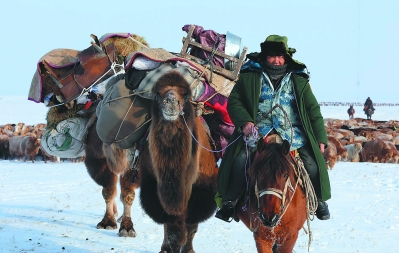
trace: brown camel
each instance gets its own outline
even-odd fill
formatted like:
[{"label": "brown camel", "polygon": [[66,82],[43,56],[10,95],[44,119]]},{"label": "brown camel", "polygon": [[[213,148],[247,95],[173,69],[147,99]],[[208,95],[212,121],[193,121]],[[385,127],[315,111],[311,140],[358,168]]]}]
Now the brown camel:
[{"label": "brown camel", "polygon": [[212,152],[208,134],[201,118],[195,116],[194,108],[191,102],[191,91],[188,83],[177,71],[170,71],[160,77],[153,88],[154,100],[152,111],[152,121],[147,141],[143,145],[139,160],[140,196],[141,204],[145,212],[156,222],[164,225],[164,238],[161,248],[161,252],[194,252],[192,242],[199,224],[212,216],[217,207],[214,198],[216,191],[216,182],[217,172],[216,157]]},{"label": "brown camel", "polygon": [[[124,206],[123,215],[117,220],[121,222],[119,232],[119,236],[124,236],[135,237],[136,235],[131,218],[131,206],[135,198],[135,194],[134,190],[139,187],[139,180],[133,176],[137,171],[128,169],[127,150],[118,149],[114,144],[108,146],[103,143],[97,134],[96,127],[97,118],[94,110],[83,111],[84,104],[77,104],[75,99],[68,104],[58,105],[64,100],[58,90],[54,78],[50,76],[50,70],[45,67],[41,59],[38,65],[38,72],[40,75],[40,81],[41,100],[38,102],[44,102],[43,98],[51,92],[56,92],[47,106],[59,105],[48,110],[46,129],[52,129],[56,127],[59,122],[68,118],[79,117],[91,118],[86,126],[87,132],[85,140],[85,163],[88,172],[91,177],[98,185],[102,186],[102,194],[106,204],[106,209],[103,219],[97,224],[97,228],[102,229],[117,229],[117,222],[115,218],[118,214],[115,199],[117,190],[118,176],[120,179],[120,185],[121,189],[120,198]],[[148,43],[141,37],[131,33],[132,40],[121,37],[114,37],[110,38],[104,42],[105,47],[110,43],[114,43],[117,63],[122,64],[123,60],[129,53],[134,52],[148,46]],[[67,66],[62,68],[55,68],[51,70],[57,77],[65,75],[70,72],[73,66]],[[88,48],[96,48],[94,45]],[[77,55],[79,51],[74,50]],[[68,59],[68,54],[64,56]],[[87,71],[92,70],[89,67]]]}]

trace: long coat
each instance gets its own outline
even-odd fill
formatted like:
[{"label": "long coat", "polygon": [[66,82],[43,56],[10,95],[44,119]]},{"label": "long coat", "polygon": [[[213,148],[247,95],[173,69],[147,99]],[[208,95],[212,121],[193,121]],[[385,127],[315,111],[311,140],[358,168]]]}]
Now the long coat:
[{"label": "long coat", "polygon": [[[331,191],[327,167],[324,159],[319,147],[319,143],[323,143],[327,146],[328,141],[324,125],[324,121],[320,111],[320,107],[312,91],[307,78],[299,74],[292,73],[291,77],[293,81],[295,97],[297,102],[298,109],[305,132],[314,154],[319,171],[321,191],[319,195],[325,201],[331,198]],[[235,140],[241,133],[241,127],[247,122],[255,122],[257,116],[259,103],[259,99],[261,87],[261,72],[252,71],[252,72],[241,73],[240,77],[228,98],[228,112],[236,128],[230,140]],[[230,172],[233,162],[239,151],[242,145],[245,145],[243,138],[240,138],[227,148],[221,163],[218,175],[218,194],[222,196],[226,194]]]}]

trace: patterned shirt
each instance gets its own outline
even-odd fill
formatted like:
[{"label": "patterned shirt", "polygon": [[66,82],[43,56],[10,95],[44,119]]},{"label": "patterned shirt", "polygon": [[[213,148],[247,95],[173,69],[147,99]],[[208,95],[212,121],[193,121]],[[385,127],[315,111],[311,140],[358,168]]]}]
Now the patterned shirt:
[{"label": "patterned shirt", "polygon": [[[293,137],[291,145],[291,150],[295,150],[305,145],[307,141],[298,111],[295,95],[293,89],[293,84],[291,78],[291,73],[287,73],[282,79],[278,88],[275,90],[267,74],[263,72],[261,90],[259,101],[259,107],[257,119],[258,132],[263,136],[267,136],[268,133],[274,129],[282,138],[291,142],[291,133]],[[287,114],[288,120],[280,107],[276,107],[274,110],[267,114],[276,104],[279,104]],[[292,125],[292,130],[290,126],[290,121]]]}]

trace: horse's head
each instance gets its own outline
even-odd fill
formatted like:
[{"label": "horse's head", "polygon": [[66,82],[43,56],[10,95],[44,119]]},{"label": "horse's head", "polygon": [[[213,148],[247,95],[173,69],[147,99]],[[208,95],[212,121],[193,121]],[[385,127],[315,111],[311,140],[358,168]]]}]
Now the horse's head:
[{"label": "horse's head", "polygon": [[293,160],[289,151],[290,145],[285,139],[282,143],[265,143],[262,141],[258,141],[258,152],[248,172],[249,174],[251,187],[255,187],[255,194],[257,198],[259,216],[265,226],[274,227],[279,223],[294,194],[294,188],[292,184],[295,180],[294,170],[291,169]]},{"label": "horse's head", "polygon": [[167,121],[174,121],[178,118],[180,114],[184,114],[191,113],[191,110],[184,105],[190,104],[191,92],[189,84],[179,72],[175,71],[170,71],[165,74],[159,78],[153,88],[154,102],[153,113],[158,114],[160,119],[163,119]]}]

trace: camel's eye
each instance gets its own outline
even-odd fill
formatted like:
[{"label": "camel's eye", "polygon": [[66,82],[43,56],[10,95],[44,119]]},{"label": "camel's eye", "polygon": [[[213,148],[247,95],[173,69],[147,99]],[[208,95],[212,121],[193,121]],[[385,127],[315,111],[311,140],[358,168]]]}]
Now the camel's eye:
[{"label": "camel's eye", "polygon": [[189,98],[189,96],[190,95],[186,94],[184,96],[184,101],[187,102]]}]

